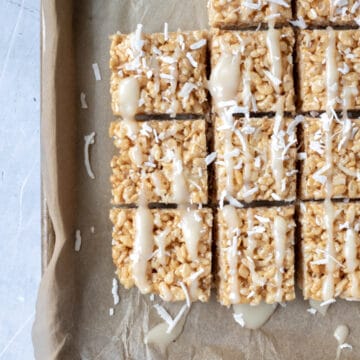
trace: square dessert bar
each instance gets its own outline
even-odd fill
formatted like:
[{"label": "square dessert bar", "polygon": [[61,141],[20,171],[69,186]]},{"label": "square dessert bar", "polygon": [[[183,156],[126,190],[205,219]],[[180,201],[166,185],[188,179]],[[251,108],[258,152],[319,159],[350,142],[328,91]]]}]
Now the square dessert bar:
[{"label": "square dessert bar", "polygon": [[215,117],[215,150],[217,154],[217,160],[215,164],[216,193],[217,200],[223,201],[229,195],[237,200],[249,202],[265,200],[269,201],[280,200],[291,201],[296,199],[296,148],[297,144],[296,129],[299,118],[292,119],[287,117],[278,117],[272,118],[265,117],[257,118],[234,118],[232,124],[228,124],[222,117]]},{"label": "square dessert bar", "polygon": [[173,115],[186,113],[203,114],[207,108],[206,71],[207,31],[201,31],[147,34],[141,34],[141,25],[135,33],[126,35],[118,34],[112,36],[110,55],[110,62],[111,76],[110,89],[112,100],[112,108],[115,115],[120,115],[119,99],[122,80],[134,77],[139,81],[140,92],[136,114],[169,114]]},{"label": "square dessert bar", "polygon": [[[144,194],[142,200],[150,202],[175,203],[189,202],[199,204],[208,202],[207,168],[205,159],[207,155],[206,146],[205,120],[155,120],[140,122],[136,122],[137,128],[130,131],[126,122],[121,120],[110,124],[110,135],[114,140],[115,147],[119,150],[114,156],[111,162],[112,172],[111,179],[113,199],[112,203],[117,205],[124,204],[139,203],[140,194]],[[186,196],[186,199],[180,198]]]},{"label": "square dessert bar", "polygon": [[[360,120],[356,119],[346,119],[338,121],[333,121],[331,132],[331,149],[326,149],[326,140],[327,134],[323,127],[324,119],[305,118],[303,125],[303,144],[304,160],[301,161],[300,190],[300,196],[302,200],[323,199],[326,197],[326,182],[331,180],[332,198],[360,198]],[[326,157],[327,151],[331,152],[332,163],[329,164]]]},{"label": "square dessert bar", "polygon": [[[337,202],[328,204],[321,202],[307,202],[300,205],[301,239],[301,255],[299,281],[305,299],[312,299],[320,301],[327,301],[337,297],[345,298],[351,300],[360,300],[360,234],[360,202],[343,203]],[[328,216],[333,217],[330,222]]]},{"label": "square dessert bar", "polygon": [[[360,79],[360,30],[304,30],[300,31],[298,39],[298,65],[300,110],[305,112],[308,111],[322,111],[326,110],[329,95],[335,98],[335,103],[331,105],[335,110],[340,110],[344,108],[353,109],[360,109],[360,97],[358,96]],[[327,84],[329,79],[331,79],[331,83]],[[329,40],[334,37],[333,41]]]},{"label": "square dessert bar", "polygon": [[123,209],[115,208],[110,211],[110,216],[113,226],[112,256],[120,282],[126,289],[137,286],[142,293],[151,293],[158,294],[164,301],[177,301],[186,300],[187,293],[192,301],[198,300],[205,302],[209,299],[211,284],[211,263],[212,213],[211,209],[192,210],[180,209]]},{"label": "square dessert bar", "polygon": [[272,19],[277,23],[284,23],[292,18],[291,4],[290,0],[276,1],[270,1],[266,0],[262,1],[234,0],[210,0],[208,4],[209,12],[209,18],[210,26],[214,27],[241,26],[253,26],[258,24],[267,22]]},{"label": "square dessert bar", "polygon": [[216,279],[218,292],[218,299],[221,304],[228,306],[232,304],[248,303],[255,305],[261,302],[271,303],[289,301],[295,299],[294,282],[294,232],[295,224],[293,219],[294,213],[294,206],[239,209],[228,205],[219,210],[216,219],[217,233],[216,237],[217,273]]},{"label": "square dessert bar", "polygon": [[333,0],[296,0],[297,13],[297,17],[302,17],[307,25],[320,26],[333,24],[336,25],[355,25],[359,23],[360,19],[360,4],[358,0],[335,1]]},{"label": "square dessert bar", "polygon": [[273,30],[247,31],[213,30],[213,35],[211,43],[211,60],[212,74],[216,71],[217,65],[221,63],[222,58],[227,54],[232,54],[235,62],[239,56],[239,63],[240,69],[239,74],[233,74],[239,77],[238,81],[236,98],[232,99],[241,107],[249,107],[252,112],[274,112],[279,109],[277,105],[279,98],[283,99],[283,110],[289,112],[295,111],[294,98],[293,61],[292,55],[294,43],[294,31],[289,27]]}]

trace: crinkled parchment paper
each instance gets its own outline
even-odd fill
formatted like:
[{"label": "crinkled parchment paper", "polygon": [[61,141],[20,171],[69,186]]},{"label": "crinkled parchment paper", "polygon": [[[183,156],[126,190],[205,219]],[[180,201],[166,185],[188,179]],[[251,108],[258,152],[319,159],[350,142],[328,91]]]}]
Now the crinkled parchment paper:
[{"label": "crinkled parchment paper", "polygon": [[[108,126],[113,117],[110,110],[109,83],[109,35],[117,31],[126,32],[133,31],[137,23],[142,23],[146,32],[162,31],[164,22],[168,21],[170,30],[207,28],[206,0],[73,0],[43,0],[42,89],[42,155],[44,196],[48,211],[44,219],[44,274],[40,289],[33,335],[36,358],[45,360],[54,359],[66,360],[83,359],[202,359],[210,360],[227,359],[262,359],[273,360],[306,359],[318,360],[335,358],[337,344],[333,336],[336,326],[342,323],[348,324],[352,332],[347,341],[354,346],[353,351],[343,350],[342,359],[360,359],[360,346],[357,342],[360,334],[359,304],[339,301],[331,307],[326,318],[306,312],[308,305],[298,293],[298,300],[278,309],[266,325],[259,331],[243,330],[233,319],[231,310],[218,305],[214,299],[208,304],[193,304],[183,332],[164,354],[154,347],[146,347],[143,342],[144,334],[161,320],[152,306],[149,296],[140,296],[136,289],[129,291],[120,288],[120,304],[116,306],[114,316],[109,317],[109,308],[114,305],[111,291],[114,269],[111,258],[111,225],[108,219],[110,192],[109,178],[110,172],[109,164],[113,150],[111,141],[108,137]],[[96,131],[96,143],[91,149],[91,163],[97,179],[91,180],[86,173],[83,160],[84,135]],[[74,250],[75,229],[80,229],[82,236],[82,248],[77,254]],[[99,64],[103,80],[96,82],[92,68],[93,63]],[[84,110],[80,108],[80,92],[86,93],[89,108]],[[164,304],[174,316],[182,304]],[[96,233],[90,232],[93,225]]]}]

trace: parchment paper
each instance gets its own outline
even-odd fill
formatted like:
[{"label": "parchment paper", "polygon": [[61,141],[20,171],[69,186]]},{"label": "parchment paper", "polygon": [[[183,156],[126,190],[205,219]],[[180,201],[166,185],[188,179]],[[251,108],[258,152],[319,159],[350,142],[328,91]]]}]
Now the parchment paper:
[{"label": "parchment paper", "polygon": [[[113,317],[109,317],[109,308],[113,306],[111,290],[115,270],[111,259],[111,226],[108,216],[110,205],[109,164],[113,150],[111,141],[108,137],[108,126],[113,117],[110,110],[108,56],[110,43],[108,37],[118,30],[125,32],[133,31],[137,23],[142,23],[146,32],[162,31],[164,21],[168,21],[171,31],[180,27],[185,30],[207,27],[206,0],[75,0],[44,0],[43,4],[42,87],[42,162],[44,193],[48,214],[44,219],[46,259],[45,270],[40,288],[33,334],[36,359],[92,359],[204,359],[208,360],[229,359],[258,359],[277,360],[300,359],[335,359],[337,343],[332,335],[337,325],[345,322],[352,331],[347,341],[354,346],[353,351],[343,350],[342,359],[360,359],[360,345],[359,304],[339,301],[330,308],[326,317],[309,314],[306,310],[309,306],[298,291],[298,300],[278,309],[267,324],[260,331],[243,330],[233,319],[231,310],[217,304],[214,297],[209,304],[193,304],[183,332],[164,354],[154,347],[146,347],[143,342],[144,334],[161,320],[151,305],[162,302],[157,298],[152,303],[148,296],[141,296],[136,289],[129,291],[120,288],[120,302]],[[84,135],[96,131],[96,143],[91,149],[91,163],[97,179],[91,180],[86,173],[83,160]],[[74,251],[75,229],[81,229],[82,246],[79,254]],[[100,65],[102,80],[96,83],[91,65],[96,62]],[[80,91],[86,92],[89,110],[80,109]],[[174,316],[182,304],[164,304]],[[95,234],[91,233],[91,226],[95,226]]]}]

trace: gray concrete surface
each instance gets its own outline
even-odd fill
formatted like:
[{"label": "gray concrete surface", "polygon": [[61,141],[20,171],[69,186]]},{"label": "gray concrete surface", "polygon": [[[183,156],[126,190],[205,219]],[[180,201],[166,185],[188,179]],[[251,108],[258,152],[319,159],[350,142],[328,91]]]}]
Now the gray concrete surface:
[{"label": "gray concrete surface", "polygon": [[40,173],[39,116],[40,103],[39,90],[40,67],[39,63],[40,21],[40,0],[0,0],[0,360],[34,359],[31,341],[31,328],[34,317],[34,307],[40,275]]}]

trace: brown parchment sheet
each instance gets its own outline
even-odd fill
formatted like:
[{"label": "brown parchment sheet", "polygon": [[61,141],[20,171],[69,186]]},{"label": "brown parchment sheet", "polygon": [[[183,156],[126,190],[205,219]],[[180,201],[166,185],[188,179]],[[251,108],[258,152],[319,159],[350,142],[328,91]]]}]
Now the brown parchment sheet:
[{"label": "brown parchment sheet", "polygon": [[[164,304],[157,297],[152,303],[148,296],[143,296],[135,289],[127,291],[120,287],[120,303],[115,308],[115,316],[109,317],[109,308],[113,306],[111,290],[115,270],[111,259],[111,226],[108,216],[110,206],[109,163],[114,149],[108,135],[109,122],[113,119],[110,108],[109,83],[109,35],[117,31],[132,32],[138,23],[142,23],[146,32],[162,31],[164,21],[168,21],[170,30],[207,28],[206,0],[43,0],[42,85],[42,161],[44,201],[44,244],[45,262],[43,278],[40,287],[33,333],[34,351],[37,359],[84,360],[111,359],[191,359],[195,360],[248,359],[286,360],[291,359],[335,359],[337,344],[332,334],[338,324],[347,324],[352,332],[346,341],[353,345],[353,351],[343,350],[341,359],[360,359],[360,306],[354,302],[338,301],[331,306],[326,316],[312,315],[305,310],[309,307],[298,290],[297,300],[284,307],[280,306],[271,318],[260,330],[254,331],[241,328],[233,319],[231,310],[219,305],[213,296],[209,304],[193,303],[182,334],[164,353],[152,346],[145,346],[143,340],[148,330],[162,321],[153,307],[153,303],[162,303],[174,316],[182,304]],[[84,135],[96,131],[96,143],[91,148],[91,164],[97,179],[91,180],[86,173],[83,160]],[[74,253],[75,229],[81,229],[82,245],[80,252]],[[92,66],[96,61],[100,66],[102,81],[95,82]],[[80,109],[80,91],[86,92],[89,109]],[[96,233],[90,233],[93,225]]]}]

